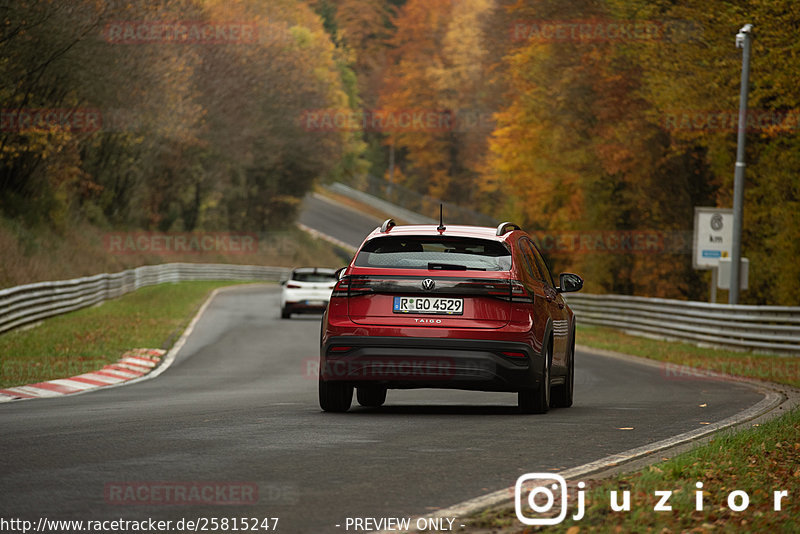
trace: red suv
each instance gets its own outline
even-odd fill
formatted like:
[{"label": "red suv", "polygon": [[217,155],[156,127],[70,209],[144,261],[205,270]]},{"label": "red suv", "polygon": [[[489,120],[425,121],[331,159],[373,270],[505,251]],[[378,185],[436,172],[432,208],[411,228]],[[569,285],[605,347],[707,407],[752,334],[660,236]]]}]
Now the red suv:
[{"label": "red suv", "polygon": [[366,238],[349,266],[341,270],[322,323],[319,382],[319,403],[324,411],[343,412],[350,408],[354,387],[361,406],[378,407],[385,403],[387,388],[449,388],[471,390],[517,392],[519,409],[524,413],[545,413],[549,407],[569,407],[573,403],[575,318],[560,293],[580,290],[584,281],[576,274],[562,273],[557,286],[541,254],[529,235],[512,223],[504,223],[495,228],[467,226],[398,226],[390,218]]}]

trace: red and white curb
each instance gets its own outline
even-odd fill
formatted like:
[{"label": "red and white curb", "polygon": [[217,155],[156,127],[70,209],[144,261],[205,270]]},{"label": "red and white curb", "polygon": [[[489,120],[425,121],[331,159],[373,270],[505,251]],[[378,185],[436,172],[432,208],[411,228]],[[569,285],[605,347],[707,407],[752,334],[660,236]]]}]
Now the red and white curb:
[{"label": "red and white curb", "polygon": [[68,378],[53,380],[21,386],[0,389],[0,403],[16,400],[46,397],[56,397],[89,391],[95,389],[120,384],[143,377],[155,369],[159,364],[166,351],[158,349],[133,349],[123,354],[122,358],[115,363],[107,365],[96,371]]}]

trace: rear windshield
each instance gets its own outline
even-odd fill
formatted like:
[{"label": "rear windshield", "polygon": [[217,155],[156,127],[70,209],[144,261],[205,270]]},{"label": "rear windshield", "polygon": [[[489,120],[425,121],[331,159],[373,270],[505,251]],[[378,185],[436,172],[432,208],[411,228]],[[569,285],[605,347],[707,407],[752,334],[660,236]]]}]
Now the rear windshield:
[{"label": "rear windshield", "polygon": [[329,282],[335,279],[334,273],[324,273],[302,272],[295,272],[292,276],[292,280],[296,281],[305,282]]},{"label": "rear windshield", "polygon": [[355,260],[355,266],[410,269],[508,271],[511,267],[511,255],[508,249],[501,243],[493,241],[469,238],[437,237],[396,237],[377,237],[365,244]]}]

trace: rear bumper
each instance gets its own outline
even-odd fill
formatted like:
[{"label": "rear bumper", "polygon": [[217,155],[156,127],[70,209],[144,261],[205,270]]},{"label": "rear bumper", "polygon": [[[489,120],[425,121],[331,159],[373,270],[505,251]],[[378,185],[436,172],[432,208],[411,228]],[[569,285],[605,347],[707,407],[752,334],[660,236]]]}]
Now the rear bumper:
[{"label": "rear bumper", "polygon": [[328,303],[326,300],[321,304],[317,302],[312,303],[308,301],[293,302],[287,301],[284,305],[285,309],[294,313],[323,313],[327,307]]},{"label": "rear bumper", "polygon": [[297,309],[299,311],[302,309],[325,309],[330,301],[331,295],[330,290],[308,289],[284,289],[281,294],[281,306]]},{"label": "rear bumper", "polygon": [[399,337],[337,336],[331,338],[321,347],[320,372],[323,380],[343,382],[354,385],[379,384],[389,388],[442,388],[493,391],[515,391],[537,387],[541,380],[542,356],[532,350],[528,344],[519,342],[487,340]]}]

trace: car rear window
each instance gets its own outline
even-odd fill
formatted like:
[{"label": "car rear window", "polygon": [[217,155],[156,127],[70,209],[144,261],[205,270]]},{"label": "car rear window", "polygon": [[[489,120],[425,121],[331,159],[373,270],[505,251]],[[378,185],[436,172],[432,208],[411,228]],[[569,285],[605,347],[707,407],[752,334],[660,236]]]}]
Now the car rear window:
[{"label": "car rear window", "polygon": [[355,266],[412,269],[462,270],[508,271],[511,267],[511,252],[500,242],[471,238],[390,236],[374,238],[363,246],[355,261]]},{"label": "car rear window", "polygon": [[292,276],[292,280],[303,282],[329,282],[335,279],[334,273],[324,273],[302,272],[295,272]]}]

